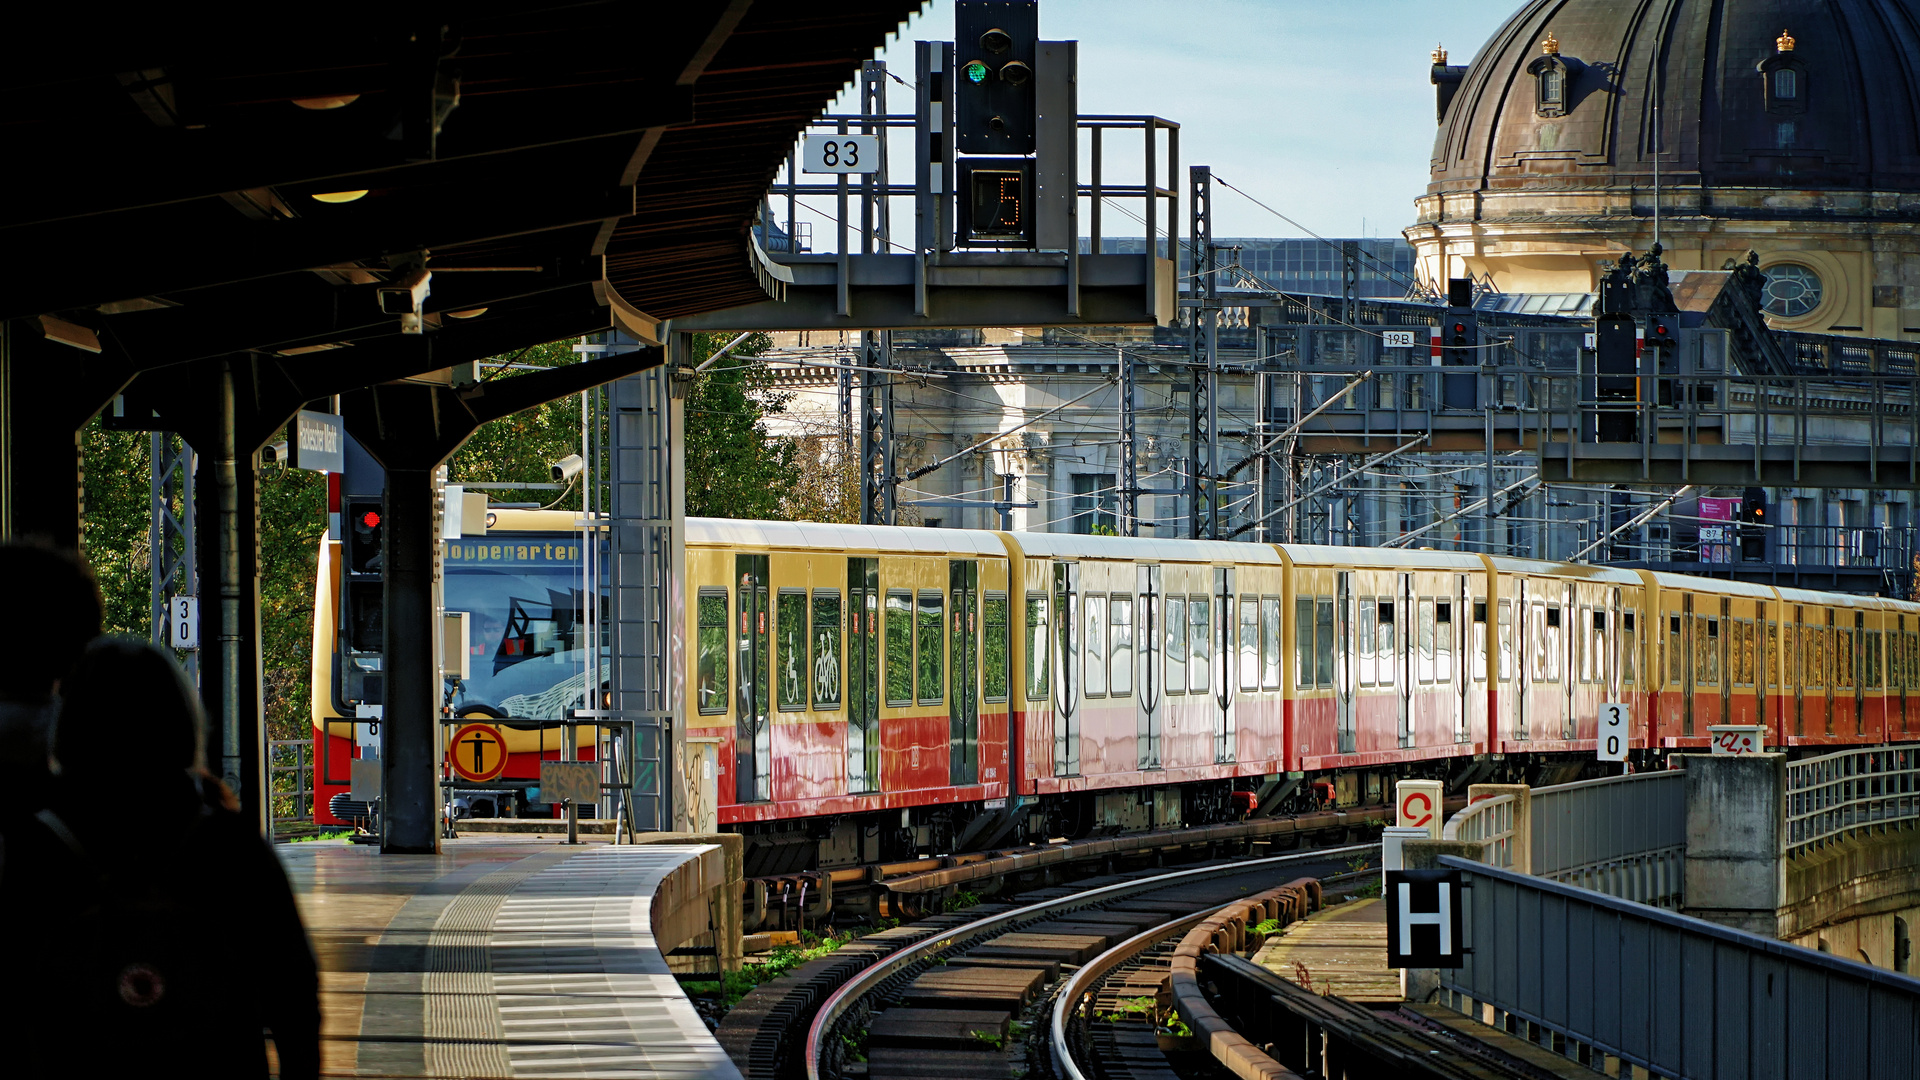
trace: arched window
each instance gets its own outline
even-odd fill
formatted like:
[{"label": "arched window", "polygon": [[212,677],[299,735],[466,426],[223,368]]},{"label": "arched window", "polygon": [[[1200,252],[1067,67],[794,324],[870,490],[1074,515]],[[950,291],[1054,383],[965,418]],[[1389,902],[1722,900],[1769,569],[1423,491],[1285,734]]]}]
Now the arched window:
[{"label": "arched window", "polygon": [[1544,109],[1564,109],[1564,73],[1556,68],[1551,68],[1541,74],[1539,81],[1540,106]]},{"label": "arched window", "polygon": [[1784,68],[1773,73],[1773,96],[1775,100],[1784,102],[1798,98],[1797,72],[1790,68]]}]

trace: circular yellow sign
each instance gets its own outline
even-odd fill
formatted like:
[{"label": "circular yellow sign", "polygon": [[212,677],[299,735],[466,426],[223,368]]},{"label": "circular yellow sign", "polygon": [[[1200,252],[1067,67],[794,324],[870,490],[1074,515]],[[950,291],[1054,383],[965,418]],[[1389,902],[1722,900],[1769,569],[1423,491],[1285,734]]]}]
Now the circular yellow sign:
[{"label": "circular yellow sign", "polygon": [[448,761],[455,773],[466,780],[483,782],[496,778],[503,772],[507,762],[507,752],[504,738],[498,729],[486,724],[468,724],[456,732],[448,749]]}]

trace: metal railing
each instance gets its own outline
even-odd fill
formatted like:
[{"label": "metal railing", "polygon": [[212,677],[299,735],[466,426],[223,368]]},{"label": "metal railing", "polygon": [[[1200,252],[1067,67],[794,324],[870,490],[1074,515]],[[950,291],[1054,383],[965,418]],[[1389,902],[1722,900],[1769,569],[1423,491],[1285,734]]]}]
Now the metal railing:
[{"label": "metal railing", "polygon": [[1502,795],[1473,803],[1450,818],[1443,827],[1443,838],[1449,840],[1480,842],[1488,865],[1510,868],[1514,865],[1513,844],[1516,834],[1517,799],[1512,795]]},{"label": "metal railing", "polygon": [[1529,870],[1535,875],[1658,907],[1677,908],[1682,901],[1686,839],[1685,772],[1657,771],[1537,788],[1530,797],[1531,841]]},{"label": "metal railing", "polygon": [[[309,822],[314,818],[313,795],[313,763],[310,755],[313,739],[298,740],[270,740],[268,790],[269,835],[273,834],[280,823],[298,821]],[[290,777],[291,781],[283,786],[281,777]]]},{"label": "metal railing", "polygon": [[1916,548],[1914,529],[1904,527],[1875,527],[1784,525],[1772,527],[1777,547],[1776,561],[1793,565],[1877,568],[1886,570],[1909,571]]},{"label": "metal railing", "polygon": [[1477,1019],[1544,1044],[1548,1031],[1565,1041],[1567,1054],[1614,1075],[1616,1063],[1629,1063],[1660,1077],[1765,1076],[1910,1077],[1920,1054],[1920,980],[1574,886],[1444,855],[1439,863],[1464,874],[1464,966],[1440,974],[1445,1004]]},{"label": "metal railing", "polygon": [[1920,817],[1920,746],[1906,745],[1843,751],[1787,765],[1785,855],[1788,859],[1814,850],[1831,841],[1861,832],[1895,827],[1910,828]]}]

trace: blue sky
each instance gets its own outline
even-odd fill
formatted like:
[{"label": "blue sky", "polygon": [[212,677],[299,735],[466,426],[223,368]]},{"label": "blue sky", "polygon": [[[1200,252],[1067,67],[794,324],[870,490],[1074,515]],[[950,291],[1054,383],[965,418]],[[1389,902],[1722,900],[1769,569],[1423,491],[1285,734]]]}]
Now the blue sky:
[{"label": "blue sky", "polygon": [[[1518,4],[1518,0],[1140,0],[1041,0],[1041,37],[1079,40],[1079,100],[1081,113],[1153,113],[1182,124],[1182,164],[1200,164],[1324,236],[1368,235],[1393,236],[1413,219],[1412,200],[1424,189],[1435,128],[1428,53],[1443,41],[1456,64],[1466,63]],[[914,39],[952,39],[952,0],[935,0],[881,52],[893,72],[912,80]],[[1215,236],[1294,236],[1300,231],[1228,191],[1216,198]],[[889,106],[895,112],[911,110],[911,90],[895,84]],[[1113,215],[1108,232],[1140,232],[1132,222]],[[848,93],[831,111],[857,112],[857,97]]]}]

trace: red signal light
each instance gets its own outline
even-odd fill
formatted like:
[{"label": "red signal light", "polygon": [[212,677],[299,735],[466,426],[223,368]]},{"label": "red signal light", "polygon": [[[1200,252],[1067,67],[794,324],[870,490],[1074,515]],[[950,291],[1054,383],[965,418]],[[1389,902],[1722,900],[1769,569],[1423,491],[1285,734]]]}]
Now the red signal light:
[{"label": "red signal light", "polygon": [[363,514],[361,521],[363,525],[369,528],[373,528],[379,526],[381,522],[381,518],[378,512],[370,510]]}]

